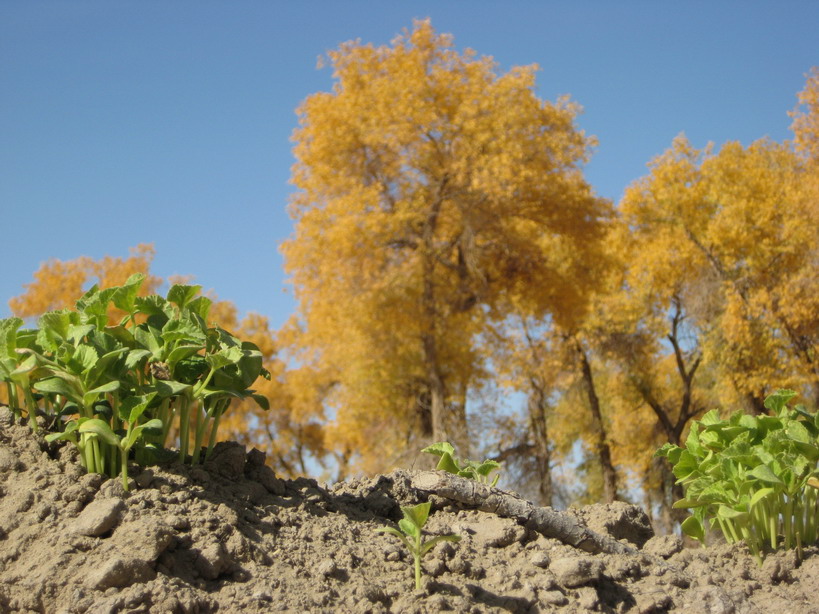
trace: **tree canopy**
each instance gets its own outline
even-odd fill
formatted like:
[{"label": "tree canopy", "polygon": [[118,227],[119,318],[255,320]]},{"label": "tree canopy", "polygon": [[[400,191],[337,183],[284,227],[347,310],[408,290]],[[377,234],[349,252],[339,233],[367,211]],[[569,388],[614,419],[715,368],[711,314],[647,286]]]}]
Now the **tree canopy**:
[{"label": "tree canopy", "polygon": [[503,320],[513,307],[568,323],[585,310],[585,290],[595,283],[601,242],[612,206],[595,196],[580,172],[593,141],[574,125],[578,107],[564,98],[555,103],[541,101],[534,92],[536,66],[517,67],[499,76],[492,60],[469,51],[457,53],[449,36],[436,33],[428,21],[417,21],[413,29],[382,48],[353,42],[327,54],[336,80],[332,92],[311,95],[299,109],[300,125],[294,135],[296,160],[292,179],[298,190],[290,204],[296,232],[282,247],[299,305],[298,315],[304,331],[302,342],[313,350],[316,360],[334,371],[337,384],[332,392],[339,442],[388,423],[392,433],[415,434],[427,439],[450,439],[469,450],[464,404],[468,389],[484,379],[486,354],[477,342],[491,320]]}]

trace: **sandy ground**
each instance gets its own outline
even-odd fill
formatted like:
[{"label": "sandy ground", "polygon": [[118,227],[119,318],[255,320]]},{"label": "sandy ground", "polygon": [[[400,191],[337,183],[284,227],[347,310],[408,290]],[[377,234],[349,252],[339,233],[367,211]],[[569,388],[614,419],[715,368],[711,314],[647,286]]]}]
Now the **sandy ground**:
[{"label": "sandy ground", "polygon": [[[207,465],[193,468],[176,464],[146,469],[132,468],[133,489],[127,494],[119,481],[83,473],[72,447],[48,444],[0,407],[0,612],[94,613],[323,612],[649,612],[819,614],[819,548],[809,548],[800,563],[793,552],[770,554],[761,568],[741,545],[685,549],[675,536],[654,537],[642,510],[625,504],[597,505],[549,517],[609,545],[575,547],[531,521],[488,511],[418,488],[424,475],[402,471],[325,487],[310,479],[281,480],[264,463],[264,454],[232,444],[220,444]],[[394,537],[375,532],[378,527],[395,526],[402,505],[410,505],[431,499],[433,512],[426,527],[430,535],[454,533],[463,536],[459,543],[440,543],[424,558],[423,590],[415,591],[411,557]]]}]

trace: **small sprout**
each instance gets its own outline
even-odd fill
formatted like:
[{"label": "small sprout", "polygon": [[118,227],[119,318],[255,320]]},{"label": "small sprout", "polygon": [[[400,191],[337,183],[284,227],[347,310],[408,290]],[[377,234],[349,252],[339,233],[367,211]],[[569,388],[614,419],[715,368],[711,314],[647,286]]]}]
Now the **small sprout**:
[{"label": "small sprout", "polygon": [[398,524],[401,531],[391,527],[379,528],[377,532],[390,534],[399,538],[404,544],[413,556],[414,561],[416,591],[421,589],[421,558],[438,543],[444,541],[458,542],[462,537],[458,535],[451,535],[437,536],[425,542],[422,542],[422,530],[428,518],[431,503],[427,502],[412,506],[402,506],[401,508],[404,518],[400,520]]},{"label": "small sprout", "polygon": [[423,449],[422,452],[428,453],[441,457],[436,469],[487,484],[493,487],[497,484],[500,474],[496,474],[490,483],[489,476],[493,470],[500,470],[501,466],[498,462],[488,459],[481,462],[464,459],[459,459],[454,456],[454,448],[449,442],[438,442]]}]

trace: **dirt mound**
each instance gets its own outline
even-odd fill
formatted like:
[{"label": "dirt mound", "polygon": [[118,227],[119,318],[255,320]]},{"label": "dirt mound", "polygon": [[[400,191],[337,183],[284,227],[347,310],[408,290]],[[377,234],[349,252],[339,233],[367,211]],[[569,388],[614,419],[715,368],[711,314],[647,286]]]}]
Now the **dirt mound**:
[{"label": "dirt mound", "polygon": [[[204,468],[172,465],[135,471],[134,490],[125,494],[120,482],[82,472],[72,448],[47,444],[0,408],[0,612],[96,613],[119,612],[443,612],[667,612],[818,612],[819,550],[809,549],[800,565],[792,552],[770,555],[761,569],[741,546],[688,550],[675,537],[652,537],[644,514],[638,508],[622,504],[589,507],[559,515],[498,493],[492,513],[428,490],[429,475],[401,471],[324,488],[311,479],[281,480],[264,464],[264,454],[232,444],[220,444]],[[434,510],[426,527],[431,534],[458,533],[462,541],[438,544],[424,559],[424,590],[415,591],[410,557],[395,538],[374,532],[400,518],[400,506],[431,500]],[[549,535],[553,528],[559,535],[580,535],[577,548]]]}]

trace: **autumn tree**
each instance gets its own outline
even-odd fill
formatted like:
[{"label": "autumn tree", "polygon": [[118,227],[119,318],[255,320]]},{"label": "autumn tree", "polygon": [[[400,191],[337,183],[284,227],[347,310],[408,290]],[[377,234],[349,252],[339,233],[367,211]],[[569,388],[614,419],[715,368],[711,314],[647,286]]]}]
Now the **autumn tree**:
[{"label": "autumn tree", "polygon": [[[630,187],[620,207],[641,248],[633,261],[635,289],[654,287],[661,309],[671,309],[683,300],[689,321],[700,334],[702,362],[716,366],[716,385],[726,406],[741,402],[750,410],[761,413],[764,397],[778,387],[789,386],[803,390],[814,403],[819,399],[819,373],[816,362],[819,279],[816,275],[819,222],[815,200],[805,190],[805,169],[789,145],[763,140],[746,147],[729,142],[716,155],[710,148],[699,152],[680,136],[670,150],[653,162],[651,174]],[[685,369],[695,369],[692,361]]]},{"label": "autumn tree", "polygon": [[415,432],[423,440],[450,440],[466,455],[470,445],[465,406],[468,390],[487,377],[486,356],[478,341],[490,320],[502,320],[514,302],[540,318],[548,312],[558,320],[570,320],[583,310],[585,289],[592,281],[584,264],[594,257],[602,233],[600,220],[609,214],[609,204],[594,197],[580,170],[592,142],[573,124],[579,108],[566,100],[545,103],[534,94],[536,66],[517,67],[500,76],[492,59],[454,50],[450,36],[437,34],[428,21],[420,21],[386,47],[350,42],[327,54],[336,78],[332,92],[313,94],[300,106],[292,181],[298,189],[290,204],[296,233],[281,246],[296,294],[304,342],[322,368],[336,372],[337,385],[326,402],[335,416],[335,444],[352,440],[384,459],[386,449],[399,450]]},{"label": "autumn tree", "polygon": [[[9,300],[9,305],[13,314],[19,317],[28,318],[38,316],[48,311],[73,307],[75,302],[92,283],[96,283],[102,288],[121,285],[134,273],[144,273],[147,277],[140,290],[141,295],[155,293],[163,280],[148,273],[155,253],[154,247],[149,244],[142,244],[130,249],[130,256],[125,259],[107,256],[97,261],[85,256],[66,261],[52,259],[42,264],[34,274],[34,281],[24,285],[26,292]],[[112,310],[112,318],[116,312]]]}]

